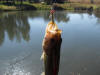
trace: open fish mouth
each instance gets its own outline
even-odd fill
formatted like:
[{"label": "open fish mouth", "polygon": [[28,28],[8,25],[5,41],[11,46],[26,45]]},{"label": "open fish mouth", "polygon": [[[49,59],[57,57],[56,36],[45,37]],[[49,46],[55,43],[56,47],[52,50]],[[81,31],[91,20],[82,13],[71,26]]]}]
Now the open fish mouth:
[{"label": "open fish mouth", "polygon": [[55,24],[57,23],[55,23],[51,21],[50,21],[47,26],[46,29],[46,33],[50,32],[55,34],[56,33],[61,34],[62,32],[59,28],[58,30],[58,26]]}]

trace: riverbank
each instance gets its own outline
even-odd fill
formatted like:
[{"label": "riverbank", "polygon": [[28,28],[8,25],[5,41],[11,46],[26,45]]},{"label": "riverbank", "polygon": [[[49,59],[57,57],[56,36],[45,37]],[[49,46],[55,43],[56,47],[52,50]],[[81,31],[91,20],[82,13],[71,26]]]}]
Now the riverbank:
[{"label": "riverbank", "polygon": [[[0,10],[3,11],[14,11],[27,10],[50,10],[51,9],[51,5],[47,5],[44,3],[33,3],[23,2],[23,4],[22,5],[18,4],[10,5],[4,4],[0,4]],[[93,8],[91,9],[98,11],[96,10],[100,11],[100,5],[98,4],[85,4],[81,3],[83,4],[79,3],[66,3],[62,4],[55,4],[55,9],[58,10],[86,10],[90,8],[91,7]]]}]

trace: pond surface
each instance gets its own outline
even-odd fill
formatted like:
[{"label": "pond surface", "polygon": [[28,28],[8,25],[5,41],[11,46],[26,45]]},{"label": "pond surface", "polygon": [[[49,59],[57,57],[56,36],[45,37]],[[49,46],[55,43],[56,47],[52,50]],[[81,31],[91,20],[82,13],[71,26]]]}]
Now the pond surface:
[{"label": "pond surface", "polygon": [[[49,16],[49,12],[47,11],[25,11],[23,12],[4,12],[0,13],[0,75],[39,75],[42,73],[43,69],[43,63],[40,59],[42,52],[42,41],[44,36],[45,30],[45,28],[48,22],[50,21]],[[61,11],[57,11],[55,14],[55,20],[59,28],[63,31],[62,36],[61,56],[60,64],[60,68],[59,75],[100,75],[100,14],[98,13],[73,12]]]}]

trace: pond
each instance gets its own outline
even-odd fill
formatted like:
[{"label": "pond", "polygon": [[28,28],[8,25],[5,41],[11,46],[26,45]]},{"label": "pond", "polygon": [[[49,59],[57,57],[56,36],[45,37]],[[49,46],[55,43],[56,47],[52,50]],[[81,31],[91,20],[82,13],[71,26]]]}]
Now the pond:
[{"label": "pond", "polygon": [[[50,20],[49,17],[49,11],[19,11],[15,12],[0,12],[0,75],[40,75],[43,71],[43,61],[41,60],[40,59],[42,52],[42,42],[45,32],[46,25],[47,25]],[[61,54],[60,67],[59,71],[59,75],[100,75],[100,14],[98,13],[75,12],[61,11],[56,11],[55,16],[55,21],[59,28],[63,31],[62,36]]]}]

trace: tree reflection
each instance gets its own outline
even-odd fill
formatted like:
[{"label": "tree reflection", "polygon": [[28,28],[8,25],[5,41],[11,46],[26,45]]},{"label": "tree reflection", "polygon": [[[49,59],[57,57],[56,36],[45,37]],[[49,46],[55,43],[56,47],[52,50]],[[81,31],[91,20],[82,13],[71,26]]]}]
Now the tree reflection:
[{"label": "tree reflection", "polygon": [[[2,44],[6,35],[7,34],[10,40],[13,41],[15,39],[19,42],[21,42],[21,39],[25,39],[23,40],[28,41],[30,40],[29,32],[30,30],[30,26],[28,22],[28,18],[42,18],[46,21],[50,21],[49,15],[50,17],[50,11],[27,11],[29,12],[25,11],[21,11],[19,12],[6,12],[0,13],[0,46]],[[55,14],[55,20],[58,22],[62,22],[60,21],[67,22],[69,21],[69,17],[67,16],[67,12],[61,12],[57,11]]]},{"label": "tree reflection", "polygon": [[[31,12],[27,12],[29,13],[25,12],[25,15],[29,16],[31,18],[35,18],[39,17],[40,19],[40,17],[44,19],[45,21],[49,21],[50,20],[49,15],[50,17],[50,11],[35,11]],[[67,22],[69,21],[69,17],[67,16],[67,12],[61,11],[63,12],[57,11],[55,13],[55,20],[58,22],[62,22],[60,21]]]},{"label": "tree reflection", "polygon": [[0,46],[3,42],[5,37],[4,38],[5,34],[5,31],[7,33],[10,40],[13,41],[15,39],[16,39],[20,42],[22,38],[27,41],[29,41],[30,37],[29,38],[29,33],[30,27],[28,23],[27,16],[24,16],[20,13],[15,14],[17,13],[2,13],[0,16],[3,16],[1,17],[0,18]]},{"label": "tree reflection", "polygon": [[96,12],[94,14],[97,18],[97,23],[100,24],[100,13]]},{"label": "tree reflection", "polygon": [[55,19],[59,22],[63,21],[64,22],[68,22],[69,20],[69,16],[68,18],[67,12],[56,12],[55,15]]},{"label": "tree reflection", "polygon": [[1,20],[0,23],[0,45],[3,43],[4,39],[4,26],[1,25]]}]

